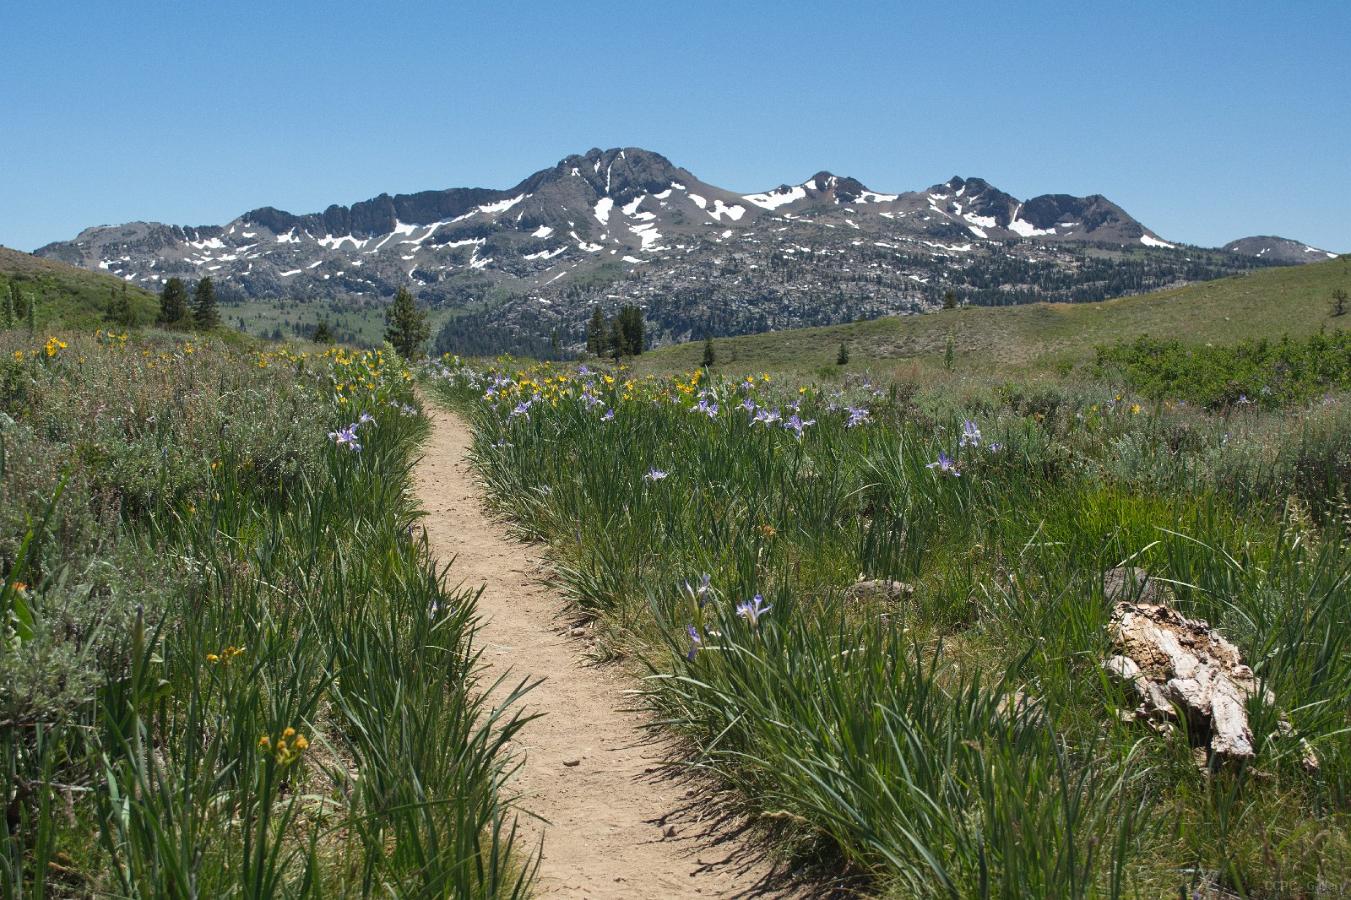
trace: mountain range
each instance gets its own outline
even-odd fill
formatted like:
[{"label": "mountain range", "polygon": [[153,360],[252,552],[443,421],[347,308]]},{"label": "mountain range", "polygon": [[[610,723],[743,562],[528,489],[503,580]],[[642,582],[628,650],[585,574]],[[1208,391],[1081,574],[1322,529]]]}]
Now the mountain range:
[{"label": "mountain range", "polygon": [[1216,250],[1180,246],[1161,237],[1104,196],[1041,195],[1023,201],[978,178],[955,177],[922,190],[888,194],[826,171],[760,193],[742,194],[711,185],[657,153],[636,148],[619,148],[569,156],[508,189],[460,188],[379,197],[302,216],[264,206],[223,225],[188,227],[145,222],[87,228],[72,240],[42,246],[35,254],[108,273],[152,290],[171,277],[213,277],[226,301],[286,296],[349,303],[380,303],[406,284],[424,303],[461,308],[441,342],[448,349],[482,351],[575,346],[592,305],[637,302],[645,307],[657,341],[851,320],[932,307],[951,289],[965,302],[996,306],[1038,300],[1090,300],[1219,276],[1252,267],[1318,260],[1336,255],[1281,238],[1245,237]]}]

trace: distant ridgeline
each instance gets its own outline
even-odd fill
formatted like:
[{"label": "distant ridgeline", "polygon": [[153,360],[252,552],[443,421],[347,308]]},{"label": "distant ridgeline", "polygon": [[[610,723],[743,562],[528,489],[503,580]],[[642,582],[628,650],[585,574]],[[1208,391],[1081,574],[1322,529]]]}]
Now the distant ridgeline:
[{"label": "distant ridgeline", "polygon": [[642,306],[653,344],[871,318],[934,308],[951,291],[959,303],[988,306],[1054,301],[1094,300],[1227,275],[1255,267],[1326,259],[1327,252],[1275,237],[1240,239],[1219,250],[1181,246],[1164,239],[1102,195],[1047,194],[1021,200],[978,178],[956,178],[919,190],[888,194],[824,170],[801,182],[746,195],[710,184],[658,154],[634,147],[571,155],[506,189],[459,188],[387,195],[302,216],[265,206],[225,224],[191,227],[142,222],[86,229],[72,240],[43,246],[37,255],[108,273],[156,292],[170,278],[215,280],[222,303],[254,299],[383,304],[406,286],[424,306],[446,309],[448,324],[437,342],[444,349],[462,352],[570,353],[580,350],[594,305],[608,316],[628,302]]}]

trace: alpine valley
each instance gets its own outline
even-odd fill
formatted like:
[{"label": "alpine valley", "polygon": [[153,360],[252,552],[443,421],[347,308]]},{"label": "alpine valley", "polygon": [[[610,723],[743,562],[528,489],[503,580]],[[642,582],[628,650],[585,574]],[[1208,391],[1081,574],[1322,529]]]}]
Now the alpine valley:
[{"label": "alpine valley", "polygon": [[1096,300],[1229,275],[1247,269],[1325,259],[1334,254],[1278,237],[1241,238],[1217,250],[1169,243],[1104,196],[1043,195],[1021,201],[979,178],[955,178],[919,191],[887,194],[830,171],[759,193],[743,194],[712,186],[655,152],[626,147],[571,156],[506,190],[456,188],[380,197],[303,216],[264,206],[223,225],[188,227],[143,222],[87,228],[72,240],[40,247],[36,255],[111,274],[152,291],[174,275],[189,281],[211,276],[224,303],[291,297],[318,304],[381,305],[405,285],[426,305],[449,310],[437,349],[475,354],[507,350],[545,356],[569,353],[581,346],[592,306],[641,305],[653,344],[850,321],[933,309],[950,290],[960,302],[979,305]]}]

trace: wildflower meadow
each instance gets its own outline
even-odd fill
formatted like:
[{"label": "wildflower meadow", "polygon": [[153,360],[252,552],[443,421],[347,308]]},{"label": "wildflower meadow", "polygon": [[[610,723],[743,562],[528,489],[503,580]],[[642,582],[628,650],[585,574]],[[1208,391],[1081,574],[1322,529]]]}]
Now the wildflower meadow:
[{"label": "wildflower meadow", "polygon": [[0,750],[7,817],[0,841],[0,895],[8,897],[522,896],[532,875],[534,848],[520,847],[499,789],[510,764],[502,750],[520,724],[516,713],[478,700],[473,591],[449,588],[416,525],[419,512],[407,489],[415,448],[427,428],[406,367],[389,353],[232,349],[212,339],[105,333],[45,338],[0,334],[0,573]]},{"label": "wildflower meadow", "polygon": [[[1236,403],[1201,408],[1159,392],[1140,397],[1109,381],[976,382],[928,388],[899,382],[785,383],[770,375],[637,377],[620,368],[473,364],[449,357],[427,371],[437,394],[473,418],[475,462],[494,503],[525,536],[543,540],[579,614],[595,621],[597,655],[637,666],[655,725],[680,740],[680,756],[802,862],[817,864],[868,894],[973,897],[1337,896],[1351,890],[1351,619],[1345,483],[1351,471],[1351,407],[1342,396],[1308,398],[1295,407]],[[1210,755],[1198,726],[1141,721],[1131,689],[1103,667],[1113,653],[1108,625],[1121,571],[1140,572],[1182,614],[1203,619],[1236,644],[1264,690],[1247,699],[1255,755],[1237,762]]]}]

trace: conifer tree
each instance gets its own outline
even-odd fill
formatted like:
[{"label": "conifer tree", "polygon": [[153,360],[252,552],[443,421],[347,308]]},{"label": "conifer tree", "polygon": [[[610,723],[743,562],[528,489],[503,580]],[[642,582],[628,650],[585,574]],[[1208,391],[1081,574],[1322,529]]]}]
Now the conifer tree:
[{"label": "conifer tree", "polygon": [[129,327],[134,325],[134,316],[127,290],[127,286],[124,282],[120,292],[113,290],[105,316],[106,320],[115,325]]},{"label": "conifer tree", "polygon": [[326,319],[321,319],[315,327],[312,339],[315,343],[328,344],[333,343],[334,338],[329,325]]},{"label": "conifer tree", "polygon": [[193,317],[196,327],[202,330],[209,330],[216,327],[220,324],[220,319],[216,301],[213,281],[209,276],[199,280],[195,290],[193,305]]},{"label": "conifer tree", "polygon": [[701,364],[703,368],[708,368],[714,365],[716,361],[716,356],[713,342],[711,336],[704,341],[702,360]]},{"label": "conifer tree", "polygon": [[15,324],[22,320],[27,318],[27,308],[25,296],[20,292],[16,283],[11,282],[9,288],[10,297],[15,311]]},{"label": "conifer tree", "polygon": [[421,355],[423,345],[430,335],[426,312],[420,309],[409,291],[401,286],[386,314],[386,325],[385,338],[403,358],[411,360]]},{"label": "conifer tree", "polygon": [[643,314],[641,308],[635,305],[625,305],[620,311],[616,319],[618,338],[621,344],[620,355],[638,356],[643,352],[645,342]]},{"label": "conifer tree", "polygon": [[588,352],[598,357],[604,355],[608,338],[605,319],[599,306],[593,306],[593,311],[586,332],[586,347]]},{"label": "conifer tree", "polygon": [[955,293],[950,289],[945,291],[943,298],[943,310],[954,309],[957,307],[957,301]]},{"label": "conifer tree", "polygon": [[847,364],[849,361],[849,354],[847,346],[845,342],[841,341],[837,355],[836,363],[841,366]]},{"label": "conifer tree", "polygon": [[160,310],[156,321],[158,325],[175,326],[182,322],[187,317],[187,293],[184,283],[177,277],[172,277],[165,283],[160,296]]}]

